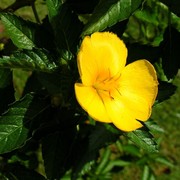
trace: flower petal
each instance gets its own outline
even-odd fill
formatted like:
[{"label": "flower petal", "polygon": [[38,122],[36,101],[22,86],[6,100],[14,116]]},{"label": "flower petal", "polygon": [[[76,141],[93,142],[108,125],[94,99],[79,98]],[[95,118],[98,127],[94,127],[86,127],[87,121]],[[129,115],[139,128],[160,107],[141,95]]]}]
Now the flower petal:
[{"label": "flower petal", "polygon": [[78,54],[78,65],[79,71],[82,81],[83,84],[88,86],[93,85],[93,84],[97,79],[100,81],[115,76],[121,72],[124,67],[126,63],[127,53],[127,49],[125,45],[122,40],[119,39],[115,34],[107,32],[102,33],[98,32],[96,32],[89,37],[89,36],[85,37],[80,48],[80,50]]},{"label": "flower petal", "polygon": [[145,60],[138,60],[126,66],[123,70],[121,76],[119,80],[119,86],[118,90],[121,95],[122,96],[123,96],[129,109],[134,112],[134,114],[135,118],[139,120],[146,121],[149,117],[151,113],[151,108],[154,102],[157,95],[158,87],[158,83],[156,73],[153,66],[147,61]]},{"label": "flower petal", "polygon": [[132,131],[137,129],[143,126],[142,125],[139,121],[137,121],[133,115],[134,115],[132,111],[130,111],[126,105],[126,103],[124,103],[123,99],[119,99],[117,98],[108,101],[108,99],[105,103],[106,108],[109,116],[114,125],[121,130],[126,131]]},{"label": "flower petal", "polygon": [[75,86],[75,92],[77,100],[83,109],[93,118],[98,121],[104,122],[108,123],[111,122],[106,111],[104,104],[101,98],[97,92],[93,87],[89,87],[82,85],[84,84],[76,83]]}]

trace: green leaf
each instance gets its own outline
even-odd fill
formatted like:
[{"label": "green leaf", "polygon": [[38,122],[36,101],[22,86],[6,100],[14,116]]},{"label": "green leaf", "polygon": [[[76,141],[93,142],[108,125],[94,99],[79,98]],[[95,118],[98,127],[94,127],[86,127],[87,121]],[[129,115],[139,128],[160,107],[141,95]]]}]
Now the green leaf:
[{"label": "green leaf", "polygon": [[8,104],[12,103],[14,100],[14,90],[12,80],[12,71],[7,69],[0,69],[0,97],[1,101],[0,106],[0,114],[4,112],[8,107]]},{"label": "green leaf", "polygon": [[128,139],[129,139],[133,142],[138,146],[148,152],[158,152],[157,147],[157,145],[153,138],[153,137],[147,130],[143,130],[139,129],[131,132],[125,133],[124,132],[124,136],[128,137]]},{"label": "green leaf", "polygon": [[85,27],[82,33],[82,36],[84,36],[92,33],[98,31],[102,31],[108,27],[109,27],[117,23],[126,19],[139,7],[142,2],[142,0],[135,0],[131,1],[123,0],[101,0],[100,2],[95,9],[91,17]]},{"label": "green leaf", "polygon": [[52,19],[53,18],[57,15],[59,11],[58,11],[63,2],[63,0],[46,0],[46,2],[48,10],[48,15],[51,22]]},{"label": "green leaf", "polygon": [[143,171],[142,177],[141,180],[148,180],[150,175],[150,168],[146,165],[145,164]]},{"label": "green leaf", "polygon": [[50,56],[49,52],[41,49],[33,49],[33,51],[29,50],[25,50],[14,53],[12,56],[3,56],[3,58],[0,58],[0,68],[19,68],[28,70],[32,70],[48,72],[54,71],[57,67],[53,61],[54,61],[52,57],[53,56]]},{"label": "green leaf", "polygon": [[150,119],[146,122],[144,122],[145,125],[151,132],[156,133],[164,133],[165,132],[163,128],[158,125],[153,119]]},{"label": "green leaf", "polygon": [[9,152],[22,146],[22,144],[26,141],[29,132],[28,127],[29,124],[33,119],[47,108],[47,104],[43,103],[42,105],[42,100],[34,95],[28,93],[25,97],[18,101],[17,101],[9,107],[9,110],[0,117],[0,154]]},{"label": "green leaf", "polygon": [[169,161],[169,160],[164,157],[159,157],[155,158],[155,161],[159,163],[163,164],[171,168],[175,167],[174,166],[174,164]]},{"label": "green leaf", "polygon": [[34,40],[35,32],[33,27],[32,29],[32,24],[29,23],[31,22],[28,22],[19,17],[16,16],[10,13],[1,13],[0,15],[2,23],[4,24],[6,31],[13,42],[18,48],[27,49],[33,49],[31,48],[35,47]]}]

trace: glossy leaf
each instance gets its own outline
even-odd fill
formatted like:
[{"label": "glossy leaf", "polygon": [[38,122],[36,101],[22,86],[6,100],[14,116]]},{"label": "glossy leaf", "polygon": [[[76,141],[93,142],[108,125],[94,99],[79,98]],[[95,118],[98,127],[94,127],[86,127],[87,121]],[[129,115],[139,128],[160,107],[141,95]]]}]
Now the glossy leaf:
[{"label": "glossy leaf", "polygon": [[58,11],[63,2],[63,0],[46,0],[46,2],[48,10],[49,13],[48,13],[50,21],[53,19],[51,18],[54,18],[58,13]]},{"label": "glossy leaf", "polygon": [[35,47],[34,41],[35,31],[33,27],[32,29],[32,24],[29,23],[31,22],[28,22],[19,17],[15,16],[14,14],[8,13],[2,13],[0,14],[1,20],[2,22],[5,27],[5,29],[9,36],[13,42],[18,48],[27,49],[31,49],[34,47]]},{"label": "glossy leaf", "polygon": [[28,136],[29,131],[28,128],[29,123],[38,115],[47,107],[47,104],[42,104],[40,99],[38,99],[35,95],[29,94],[23,98],[10,106],[9,110],[0,117],[0,154],[9,152],[22,146],[25,142]]},{"label": "glossy leaf", "polygon": [[158,125],[153,119],[149,119],[148,121],[144,123],[145,125],[151,132],[156,133],[164,133],[165,132],[163,128]]},{"label": "glossy leaf", "polygon": [[101,0],[100,2],[95,9],[91,17],[85,27],[82,33],[82,36],[84,36],[92,33],[97,31],[101,31],[111,26],[120,21],[122,21],[126,19],[139,7],[142,2],[142,0],[127,1],[128,0]]},{"label": "glossy leaf", "polygon": [[57,67],[53,61],[53,59],[47,51],[40,49],[34,49],[33,51],[29,50],[25,50],[14,53],[12,56],[5,56],[2,58],[0,58],[0,67],[3,68],[19,68],[28,70],[32,70],[48,72],[54,71]]},{"label": "glossy leaf", "polygon": [[145,130],[139,130],[141,129],[137,130],[124,134],[126,136],[133,142],[136,144],[134,145],[136,145],[148,152],[158,152],[157,147],[157,145],[153,138],[153,137],[149,132]]}]

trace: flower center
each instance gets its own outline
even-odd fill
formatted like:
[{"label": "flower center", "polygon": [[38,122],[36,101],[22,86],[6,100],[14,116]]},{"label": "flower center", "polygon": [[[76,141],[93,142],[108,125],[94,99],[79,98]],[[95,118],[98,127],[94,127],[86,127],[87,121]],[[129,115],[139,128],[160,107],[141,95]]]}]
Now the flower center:
[{"label": "flower center", "polygon": [[107,80],[100,81],[96,81],[93,86],[96,90],[109,91],[115,86],[115,81],[112,79],[105,79]]}]

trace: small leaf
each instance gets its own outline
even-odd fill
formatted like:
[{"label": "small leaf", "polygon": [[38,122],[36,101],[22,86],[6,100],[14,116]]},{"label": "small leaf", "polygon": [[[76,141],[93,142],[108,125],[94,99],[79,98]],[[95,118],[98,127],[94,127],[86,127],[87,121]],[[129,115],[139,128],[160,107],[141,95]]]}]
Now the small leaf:
[{"label": "small leaf", "polygon": [[14,15],[10,13],[1,13],[0,15],[2,23],[4,24],[6,31],[13,42],[18,48],[27,49],[32,49],[34,46],[35,48],[34,39],[35,32],[34,30],[30,24],[30,21],[29,23],[21,18]]},{"label": "small leaf", "polygon": [[53,61],[53,59],[47,51],[40,49],[33,49],[33,51],[29,50],[25,50],[14,53],[12,56],[3,56],[3,58],[0,58],[0,67],[3,68],[19,68],[28,70],[32,70],[48,72],[54,71],[57,67]]},{"label": "small leaf", "polygon": [[8,111],[5,113],[0,117],[0,154],[9,152],[20,147],[26,140],[27,139],[29,130],[28,129],[28,124],[38,115],[47,107],[47,104],[42,104],[42,100],[37,97],[36,96],[31,94],[27,94],[25,97],[11,105]]},{"label": "small leaf", "polygon": [[159,157],[155,158],[155,161],[159,163],[163,164],[171,168],[175,167],[174,166],[174,164],[172,164],[169,160],[164,157]]},{"label": "small leaf", "polygon": [[142,179],[140,180],[148,180],[150,175],[150,170],[149,166],[145,165],[143,170]]},{"label": "small leaf", "polygon": [[62,5],[63,1],[64,0],[46,0],[46,2],[49,14],[48,12],[48,15],[51,22],[52,19],[53,18],[58,14],[60,6]]},{"label": "small leaf", "polygon": [[151,132],[156,133],[164,133],[165,132],[163,128],[162,130],[162,126],[161,128],[154,120],[150,119],[146,122],[144,122],[145,125]]},{"label": "small leaf", "polygon": [[153,139],[153,137],[147,130],[143,130],[139,129],[131,132],[125,133],[124,132],[124,136],[128,137],[131,141],[135,143],[135,145],[136,145],[145,150],[148,152],[158,152],[157,148],[157,144],[156,143]]},{"label": "small leaf", "polygon": [[95,9],[91,17],[85,27],[82,33],[82,36],[84,36],[92,33],[97,31],[101,31],[117,23],[126,19],[139,7],[142,2],[142,0],[135,0],[131,1],[123,0],[101,0],[100,2]]}]

